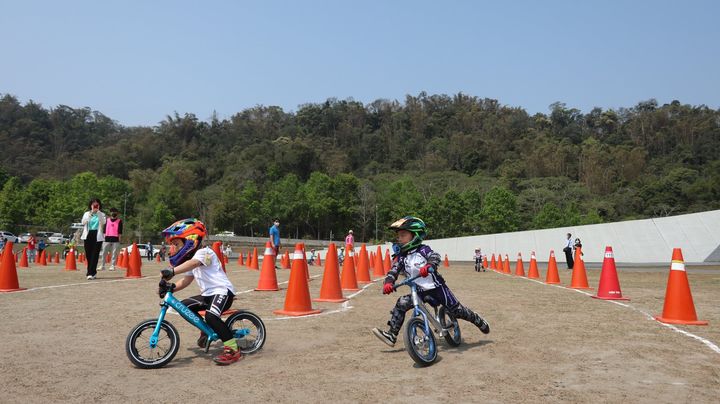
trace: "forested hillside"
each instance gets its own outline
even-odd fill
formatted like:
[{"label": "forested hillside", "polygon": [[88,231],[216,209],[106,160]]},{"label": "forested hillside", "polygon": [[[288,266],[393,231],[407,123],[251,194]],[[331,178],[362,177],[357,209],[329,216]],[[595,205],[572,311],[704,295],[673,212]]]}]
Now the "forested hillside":
[{"label": "forested hillside", "polygon": [[124,127],[96,110],[59,106],[51,109],[32,102],[21,104],[14,95],[0,95],[0,228],[13,231],[46,229],[65,231],[70,222],[78,221],[91,196],[100,196],[106,208],[114,206],[126,211],[126,226],[149,237],[177,218],[196,215],[207,222],[212,231],[231,230],[240,235],[266,234],[272,217],[280,217],[283,235],[340,239],[350,227],[362,241],[374,238],[377,221],[379,239],[385,238],[385,226],[397,217],[413,213],[427,220],[434,238],[672,215],[720,208],[720,111],[676,102],[660,106],[653,100],[617,110],[594,109],[585,113],[561,103],[551,105],[548,114],[529,115],[524,109],[505,106],[495,100],[459,94],[453,96],[420,94],[401,101],[378,100],[366,105],[350,100],[329,99],[326,103],[301,105],[295,113],[276,107],[259,106],[241,111],[224,121],[211,116],[206,122],[191,114],[167,116],[154,127]]}]

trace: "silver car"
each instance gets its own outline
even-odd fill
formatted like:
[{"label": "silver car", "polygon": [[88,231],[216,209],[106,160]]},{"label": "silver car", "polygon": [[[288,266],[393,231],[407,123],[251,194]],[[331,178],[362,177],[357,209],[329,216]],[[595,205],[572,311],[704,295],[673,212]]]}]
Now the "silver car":
[{"label": "silver car", "polygon": [[0,236],[2,236],[6,242],[9,241],[15,243],[17,243],[18,237],[13,234],[13,233],[6,231],[0,231]]}]

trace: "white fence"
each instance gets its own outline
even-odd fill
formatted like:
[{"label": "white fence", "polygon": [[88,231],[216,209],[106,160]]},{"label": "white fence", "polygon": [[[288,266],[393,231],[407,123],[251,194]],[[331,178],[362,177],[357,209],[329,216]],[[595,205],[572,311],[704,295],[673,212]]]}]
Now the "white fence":
[{"label": "white fence", "polygon": [[[500,253],[508,255],[514,263],[519,251],[525,261],[529,260],[530,252],[535,250],[538,262],[548,261],[550,250],[554,250],[559,264],[565,260],[563,250],[567,233],[572,233],[572,239],[580,238],[583,245],[584,260],[589,263],[603,262],[605,246],[612,246],[616,262],[632,264],[669,264],[673,248],[681,248],[686,263],[720,263],[720,210],[710,211],[669,217],[570,227],[431,240],[425,242],[443,256],[447,255],[450,261],[472,261],[475,248],[481,248],[484,254]],[[390,243],[382,245],[383,251],[390,247]],[[369,250],[375,251],[377,246],[368,246]]]}]

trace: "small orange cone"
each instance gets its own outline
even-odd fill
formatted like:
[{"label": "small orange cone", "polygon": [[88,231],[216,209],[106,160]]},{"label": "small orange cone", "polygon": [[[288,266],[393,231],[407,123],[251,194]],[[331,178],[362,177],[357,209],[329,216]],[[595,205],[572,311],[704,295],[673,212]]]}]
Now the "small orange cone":
[{"label": "small orange cone", "polygon": [[29,266],[27,253],[26,248],[23,248],[21,252],[19,266],[21,268],[28,268]]},{"label": "small orange cone", "polygon": [[47,263],[46,252],[44,249],[39,255],[39,259],[38,261],[40,266],[47,266]]},{"label": "small orange cone", "polygon": [[141,272],[142,262],[136,242],[133,242],[133,245],[128,262],[127,270],[125,278],[141,278],[142,276]]},{"label": "small orange cone", "polygon": [[54,256],[54,262],[55,264],[59,264],[60,262],[60,257],[59,259],[60,255],[59,252],[56,252]]},{"label": "small orange cone", "polygon": [[528,276],[529,279],[539,279],[540,277],[537,265],[536,256],[534,251],[532,251],[531,254],[530,266]]},{"label": "small orange cone", "polygon": [[575,262],[571,279],[571,283],[570,288],[577,289],[591,289],[588,284],[586,271],[584,263],[582,259],[582,253],[581,248],[577,247],[575,257]]},{"label": "small orange cone", "polygon": [[17,273],[13,251],[13,243],[9,240],[5,245],[2,257],[0,257],[0,292],[10,292],[24,290],[26,288],[20,288]]},{"label": "small orange cone", "polygon": [[380,278],[384,277],[385,273],[383,269],[382,254],[381,248],[382,247],[378,246],[375,254],[373,254],[373,274],[372,274],[374,278]]},{"label": "small orange cone", "polygon": [[597,294],[590,297],[606,300],[630,300],[630,299],[622,296],[615,263],[613,251],[611,246],[606,246]]},{"label": "small orange cone", "polygon": [[488,264],[487,257],[485,256],[483,256],[483,260],[482,265],[484,269],[487,269],[488,268]]},{"label": "small orange cone", "polygon": [[120,252],[118,259],[117,265],[116,266],[120,268],[126,268],[126,253],[124,249]]},{"label": "small orange cone", "polygon": [[497,269],[498,272],[502,273],[504,272],[504,268],[502,260],[502,254],[498,254]]},{"label": "small orange cone", "polygon": [[221,264],[222,268],[224,272],[227,272],[225,266],[225,260],[224,255],[222,251],[222,242],[218,241],[217,241],[212,244],[212,248]]},{"label": "small orange cone", "polygon": [[247,259],[246,260],[245,265],[249,270],[252,264],[252,251],[249,251],[247,255]]},{"label": "small orange cone", "polygon": [[[156,256],[156,262],[159,263],[161,262],[160,256],[158,253]],[[108,257],[106,261],[106,263],[109,263],[109,255],[106,257]]]},{"label": "small orange cone", "polygon": [[661,316],[657,316],[654,318],[662,323],[692,325],[708,325],[708,321],[699,321],[696,313],[683,258],[682,252],[680,248],[674,248],[673,250],[671,267],[667,285],[663,312]]},{"label": "small orange cone", "polygon": [[386,249],[385,256],[383,262],[383,269],[385,274],[387,274],[389,271],[391,267],[391,260],[390,256],[389,251],[390,250]]},{"label": "small orange cone", "polygon": [[445,254],[444,261],[444,267],[448,268],[449,266],[449,262],[447,254]]},{"label": "small orange cone", "polygon": [[313,309],[311,303],[309,289],[304,269],[302,265],[303,259],[302,245],[298,243],[295,248],[295,258],[293,261],[284,307],[284,309],[272,311],[274,314],[294,316],[302,316],[320,313],[322,311]]},{"label": "small orange cone", "polygon": [[493,252],[490,264],[490,269],[497,270],[496,262],[495,258],[495,254]]},{"label": "small orange cone", "polygon": [[243,264],[243,256],[242,252],[239,252],[237,263],[240,266],[244,265]]},{"label": "small orange cone", "polygon": [[520,276],[524,277],[525,275],[523,262],[521,257],[521,253],[518,253],[518,255],[515,273],[516,276]]},{"label": "small orange cone", "polygon": [[322,264],[321,260],[320,253],[318,253],[315,260],[315,265],[317,266],[321,266]]},{"label": "small orange cone", "polygon": [[70,250],[66,256],[65,261],[65,265],[64,270],[67,271],[77,271],[77,267],[75,255],[75,251],[74,249],[70,249]]},{"label": "small orange cone", "polygon": [[319,298],[313,299],[313,301],[339,303],[349,300],[342,295],[342,293],[340,280],[339,267],[337,256],[337,250],[334,243],[330,243],[325,261],[324,273]]},{"label": "small orange cone", "polygon": [[249,266],[250,269],[255,270],[259,270],[258,258],[258,254],[257,247],[254,247],[253,250],[252,257],[252,261],[250,265]]},{"label": "small orange cone", "polygon": [[309,272],[309,268],[306,254],[305,245],[304,243],[301,243],[302,255],[301,259],[304,272],[306,276],[306,279],[309,283],[310,279]]},{"label": "small orange cone", "polygon": [[282,265],[282,268],[285,269],[291,269],[291,261],[290,257],[289,252],[290,251],[286,250],[284,256],[284,265]]},{"label": "small orange cone", "polygon": [[271,243],[267,240],[265,247],[264,257],[257,288],[254,291],[275,291],[279,290],[274,262],[275,262],[275,254]]},{"label": "small orange cone", "polygon": [[349,243],[346,247],[346,251],[347,255],[343,261],[343,265],[341,277],[341,285],[343,290],[354,291],[359,290],[358,283],[356,277],[355,267],[354,260],[354,253],[352,247]]},{"label": "small orange cone", "polygon": [[358,255],[357,266],[356,268],[357,272],[357,282],[365,284],[371,283],[370,275],[369,270],[369,260],[367,252],[365,242],[361,246],[360,251]]},{"label": "small orange cone", "polygon": [[505,256],[503,272],[507,274],[511,274],[511,272],[509,264],[509,258],[508,254],[505,254]]},{"label": "small orange cone", "polygon": [[545,284],[559,284],[560,282],[558,270],[555,255],[553,249],[550,252],[550,257],[548,262],[548,266]]}]

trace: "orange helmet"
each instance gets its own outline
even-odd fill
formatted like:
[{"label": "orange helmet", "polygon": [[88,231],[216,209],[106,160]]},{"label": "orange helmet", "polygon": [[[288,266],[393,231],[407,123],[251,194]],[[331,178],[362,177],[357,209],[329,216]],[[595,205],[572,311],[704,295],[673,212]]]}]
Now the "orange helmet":
[{"label": "orange helmet", "polygon": [[205,225],[197,219],[193,218],[188,218],[177,221],[163,231],[162,234],[168,243],[175,239],[180,239],[184,240],[184,246],[176,251],[169,258],[170,264],[174,267],[179,265],[188,260],[195,251],[200,247],[202,239],[206,236],[207,232]]}]

